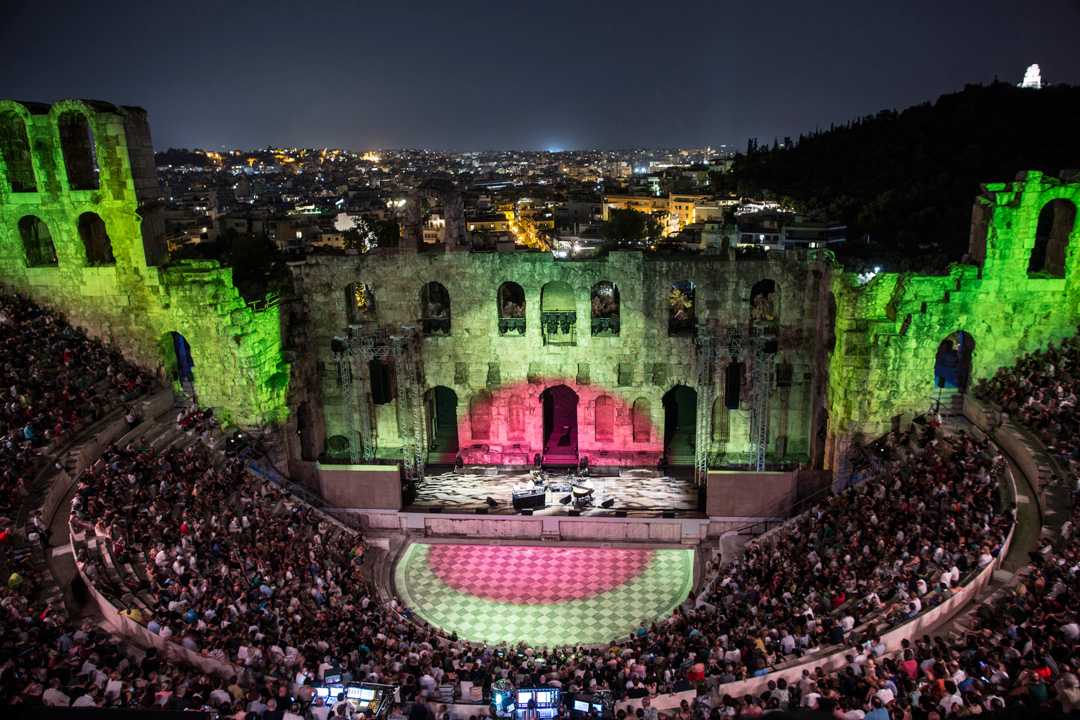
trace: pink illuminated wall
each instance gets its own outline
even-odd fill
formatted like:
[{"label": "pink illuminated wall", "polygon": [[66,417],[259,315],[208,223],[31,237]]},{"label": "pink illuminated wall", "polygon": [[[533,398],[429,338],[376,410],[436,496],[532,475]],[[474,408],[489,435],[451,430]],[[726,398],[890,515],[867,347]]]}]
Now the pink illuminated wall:
[{"label": "pink illuminated wall", "polygon": [[588,457],[591,465],[639,466],[656,464],[664,451],[660,404],[639,396],[625,396],[615,389],[591,385],[580,385],[574,380],[552,378],[540,383],[521,382],[491,391],[480,390],[468,398],[458,398],[458,440],[463,461],[468,464],[531,464],[535,454],[544,451],[544,419],[542,394],[549,388],[563,384],[577,394],[577,457]]}]

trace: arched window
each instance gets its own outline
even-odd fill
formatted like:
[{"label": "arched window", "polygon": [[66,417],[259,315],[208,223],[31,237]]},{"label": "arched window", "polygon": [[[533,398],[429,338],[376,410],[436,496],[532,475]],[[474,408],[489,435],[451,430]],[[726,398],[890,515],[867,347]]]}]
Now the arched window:
[{"label": "arched window", "polygon": [[33,215],[23,216],[18,225],[28,266],[57,266],[57,257],[54,244],[47,226],[43,221]]},{"label": "arched window", "polygon": [[497,295],[498,327],[500,335],[525,335],[526,329],[526,302],[524,290],[519,284],[512,282],[505,282],[499,287]]},{"label": "arched window", "polygon": [[0,114],[0,154],[6,167],[7,179],[12,192],[35,192],[37,188],[30,147],[25,124],[22,118],[11,110]]},{"label": "arched window", "polygon": [[732,362],[728,364],[725,373],[725,389],[724,396],[725,406],[729,409],[738,409],[740,404],[741,389],[743,372],[743,364],[740,362]]},{"label": "arched window", "polygon": [[87,118],[84,114],[76,111],[66,111],[59,116],[58,125],[62,152],[70,190],[93,190],[99,187],[99,173],[94,136]]},{"label": "arched window", "polygon": [[111,265],[115,263],[111,241],[107,233],[105,224],[101,217],[91,211],[81,214],[78,220],[78,231],[85,250],[87,265],[92,266]]},{"label": "arched window", "polygon": [[1035,240],[1029,262],[1028,271],[1029,275],[1060,278],[1065,277],[1065,262],[1069,239],[1075,226],[1076,214],[1076,206],[1068,200],[1056,199],[1045,204],[1039,215]]},{"label": "arched window", "polygon": [[601,395],[596,398],[594,409],[594,428],[595,440],[598,442],[610,442],[614,440],[615,411],[615,404],[613,399],[607,395]]},{"label": "arched window", "polygon": [[524,437],[525,425],[525,404],[523,399],[520,394],[515,394],[510,396],[507,403],[508,415],[508,435],[509,439],[519,440]]},{"label": "arched window", "polygon": [[348,320],[349,324],[358,324],[375,318],[375,302],[374,295],[370,287],[363,283],[352,283],[346,287],[345,298]]},{"label": "arched window", "polygon": [[765,353],[777,353],[780,322],[780,302],[778,289],[774,280],[764,279],[757,282],[752,286],[750,296],[750,329],[752,337],[762,337],[766,338],[764,345]]},{"label": "arched window", "polygon": [[476,440],[490,440],[492,412],[492,396],[488,391],[480,390],[471,398],[469,410],[472,438]]},{"label": "arched window", "polygon": [[620,329],[620,301],[618,289],[612,282],[602,281],[593,286],[591,293],[591,328],[593,336],[618,336]]},{"label": "arched window", "polygon": [[695,285],[689,281],[681,281],[672,284],[667,297],[668,311],[668,336],[680,336],[693,335],[696,327],[695,304]]},{"label": "arched window", "polygon": [[573,290],[567,283],[560,281],[552,281],[543,286],[541,293],[541,319],[544,344],[559,345],[574,345],[576,340],[576,303]]},{"label": "arched window", "polygon": [[425,335],[449,335],[451,330],[451,303],[448,291],[442,284],[433,281],[428,283],[421,288],[420,297],[421,319],[422,330]]},{"label": "arched window", "polygon": [[395,381],[393,364],[380,358],[372,358],[369,362],[370,385],[372,402],[377,405],[388,404],[394,400],[395,394]]},{"label": "arched window", "polygon": [[632,432],[633,442],[649,442],[651,439],[651,410],[649,401],[644,398],[639,398],[633,402],[631,412]]}]

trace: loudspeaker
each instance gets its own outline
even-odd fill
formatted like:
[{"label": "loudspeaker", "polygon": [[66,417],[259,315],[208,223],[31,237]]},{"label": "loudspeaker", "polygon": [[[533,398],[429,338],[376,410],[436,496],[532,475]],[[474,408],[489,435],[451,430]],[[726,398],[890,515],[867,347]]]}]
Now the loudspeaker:
[{"label": "loudspeaker", "polygon": [[530,516],[533,514],[533,510],[531,508],[527,508],[520,511],[520,514],[526,516]]},{"label": "loudspeaker", "polygon": [[443,508],[441,506],[437,507],[430,508],[429,512],[434,514],[438,514],[443,512]]},{"label": "loudspeaker", "polygon": [[563,505],[567,505],[571,503],[572,499],[572,495],[567,495],[562,498],[561,498],[559,502]]},{"label": "loudspeaker", "polygon": [[579,510],[574,509],[569,511],[568,515],[571,516],[576,517],[581,515],[579,514],[581,514]]},{"label": "loudspeaker", "polygon": [[627,516],[627,512],[623,510],[619,510],[614,512],[614,517],[621,518],[626,518]]},{"label": "loudspeaker", "polygon": [[601,503],[601,507],[606,508],[604,509],[609,509],[613,507],[615,502],[614,498],[609,498]]},{"label": "loudspeaker", "polygon": [[676,517],[676,513],[673,511],[664,511],[662,514],[662,518],[669,519],[673,519]]},{"label": "loudspeaker", "polygon": [[486,508],[476,508],[475,511],[476,514],[488,514],[488,509]]}]

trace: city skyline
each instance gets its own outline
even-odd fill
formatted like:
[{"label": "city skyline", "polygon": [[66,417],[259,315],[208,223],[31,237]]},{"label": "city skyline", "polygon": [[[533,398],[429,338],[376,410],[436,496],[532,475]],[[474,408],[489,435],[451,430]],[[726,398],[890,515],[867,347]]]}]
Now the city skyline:
[{"label": "city skyline", "polygon": [[739,149],[752,136],[767,142],[890,108],[901,108],[961,89],[967,83],[1020,82],[1026,66],[1038,62],[1048,83],[1080,84],[1080,49],[1069,37],[1080,12],[1076,0],[1054,0],[1036,14],[1006,2],[984,2],[977,10],[919,2],[900,8],[870,8],[849,1],[816,7],[780,1],[764,8],[681,6],[677,15],[647,3],[555,5],[526,9],[473,3],[354,7],[343,3],[308,3],[302,11],[285,4],[144,8],[133,3],[113,3],[105,10],[61,3],[13,2],[0,33],[12,59],[0,72],[4,95],[47,101],[67,97],[91,97],[144,107],[151,113],[156,147],[267,147],[424,148],[447,151],[702,147],[724,143]]}]

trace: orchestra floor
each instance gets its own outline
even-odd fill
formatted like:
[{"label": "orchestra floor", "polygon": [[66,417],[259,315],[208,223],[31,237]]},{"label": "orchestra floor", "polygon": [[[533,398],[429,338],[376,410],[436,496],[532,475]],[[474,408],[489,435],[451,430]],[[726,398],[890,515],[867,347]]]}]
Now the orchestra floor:
[{"label": "orchestra floor", "polygon": [[[483,508],[493,514],[515,514],[512,496],[515,487],[535,486],[533,472],[529,470],[509,470],[492,467],[467,467],[456,471],[430,472],[418,486],[413,501],[405,510],[427,512],[437,509],[443,512],[470,513]],[[611,516],[620,510],[630,516],[658,516],[667,511],[683,515],[699,513],[699,493],[691,480],[665,475],[653,469],[623,469],[619,475],[590,475],[587,480],[594,490],[591,506],[579,509],[582,516]],[[570,495],[570,478],[562,474],[546,473],[547,492],[544,508],[534,508],[533,515],[569,514],[574,504],[559,502]]]},{"label": "orchestra floor", "polygon": [[394,569],[395,589],[406,605],[425,621],[465,640],[496,644],[525,642],[534,647],[600,644],[623,638],[643,624],[667,616],[687,598],[693,584],[694,550],[682,548],[639,548],[481,545],[449,543],[413,543],[407,547]]}]

